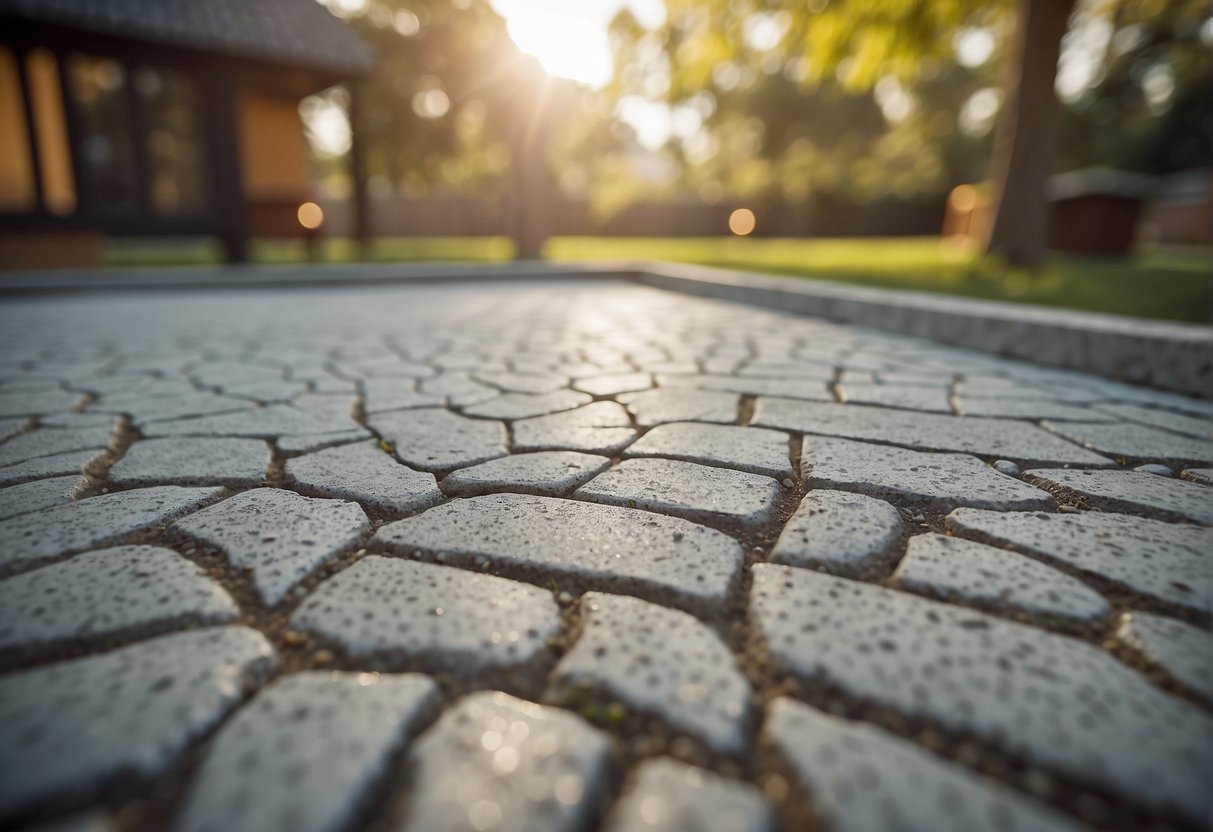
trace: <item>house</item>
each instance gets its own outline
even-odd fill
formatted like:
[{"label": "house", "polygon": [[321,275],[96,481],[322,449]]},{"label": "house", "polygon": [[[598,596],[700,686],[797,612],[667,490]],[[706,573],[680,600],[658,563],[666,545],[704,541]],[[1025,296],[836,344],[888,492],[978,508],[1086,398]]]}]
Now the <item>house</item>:
[{"label": "house", "polygon": [[[301,234],[319,221],[312,206],[300,210],[311,198],[306,142],[297,106],[305,96],[367,74],[374,58],[356,34],[315,0],[0,0],[0,267],[79,266],[98,262],[103,235],[211,235],[220,239],[229,262],[247,261],[250,237]],[[350,154],[356,188],[364,182],[357,148]]]}]

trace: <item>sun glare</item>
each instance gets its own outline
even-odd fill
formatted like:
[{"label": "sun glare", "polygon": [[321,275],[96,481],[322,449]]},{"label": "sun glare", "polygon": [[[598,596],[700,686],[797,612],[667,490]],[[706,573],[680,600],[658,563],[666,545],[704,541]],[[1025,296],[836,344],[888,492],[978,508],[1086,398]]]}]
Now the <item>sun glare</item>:
[{"label": "sun glare", "polygon": [[611,78],[612,64],[608,37],[608,25],[619,9],[627,8],[645,25],[659,24],[665,14],[661,0],[528,0],[491,0],[493,6],[505,19],[510,36],[522,51],[535,57],[549,74],[576,80],[594,87],[604,86]]}]

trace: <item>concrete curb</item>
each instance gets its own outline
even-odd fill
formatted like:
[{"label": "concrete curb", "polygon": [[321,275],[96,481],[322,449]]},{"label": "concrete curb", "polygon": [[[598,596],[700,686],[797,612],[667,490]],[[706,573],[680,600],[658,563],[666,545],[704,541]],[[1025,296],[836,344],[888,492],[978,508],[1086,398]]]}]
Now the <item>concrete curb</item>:
[{"label": "concrete curb", "polygon": [[915,336],[1057,368],[1072,370],[1206,398],[1213,397],[1213,332],[1212,328],[1003,302],[973,300],[933,294],[859,287],[827,281],[775,277],[682,264],[647,261],[584,263],[525,262],[492,264],[448,263],[149,268],[109,272],[85,271],[18,273],[0,276],[0,298],[81,292],[318,287],[445,283],[457,281],[539,280],[616,277],[667,290],[742,303]]}]

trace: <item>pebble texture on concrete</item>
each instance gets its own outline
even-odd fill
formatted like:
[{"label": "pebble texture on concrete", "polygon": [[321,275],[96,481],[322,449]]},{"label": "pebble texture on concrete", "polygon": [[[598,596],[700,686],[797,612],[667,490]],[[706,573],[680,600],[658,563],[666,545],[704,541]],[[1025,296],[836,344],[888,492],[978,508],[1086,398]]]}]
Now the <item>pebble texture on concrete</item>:
[{"label": "pebble texture on concrete", "polygon": [[288,675],[266,688],[223,727],[202,764],[184,807],[172,827],[175,832],[225,832],[232,829],[337,832],[347,828],[364,806],[377,780],[386,774],[392,756],[440,706],[436,684],[419,674],[385,675],[370,673],[307,672]]},{"label": "pebble texture on concrete", "polygon": [[1120,640],[1163,668],[1172,676],[1213,705],[1213,636],[1209,632],[1177,620],[1149,613],[1133,612],[1122,615],[1116,634]]},{"label": "pebble texture on concrete", "polygon": [[773,832],[775,819],[771,808],[754,787],[722,778],[710,772],[666,758],[641,763],[633,782],[613,807],[604,827],[606,832],[733,832],[740,829],[749,832]]},{"label": "pebble texture on concrete", "polygon": [[1206,828],[1213,769],[1211,636],[1213,403],[879,331],[594,279],[536,284],[510,280],[294,288],[5,296],[0,319],[0,827],[119,830],[205,829],[716,830],[921,829]]},{"label": "pebble texture on concrete", "polygon": [[739,545],[729,536],[684,520],[630,509],[527,495],[498,494],[448,503],[422,514],[381,527],[373,541],[401,554],[421,550],[440,562],[468,567],[486,564],[517,568],[534,575],[549,575],[558,582],[568,579],[587,587],[642,594],[661,594],[684,603],[721,604],[740,573],[742,556]]},{"label": "pebble texture on concrete", "polygon": [[928,453],[839,439],[806,436],[802,453],[802,475],[811,488],[852,490],[875,497],[941,510],[957,506],[969,506],[1010,510],[1052,507],[1053,501],[1048,493],[1002,474],[973,457],[961,454]]},{"label": "pebble texture on concrete", "polygon": [[0,819],[40,804],[55,802],[63,808],[89,799],[109,781],[120,775],[148,778],[161,773],[195,739],[239,703],[245,691],[267,676],[275,661],[273,650],[261,633],[244,627],[227,627],[163,636],[112,652],[0,677],[0,756],[21,765],[6,766],[6,776],[0,779]]},{"label": "pebble texture on concrete", "polygon": [[70,643],[83,643],[112,635],[190,625],[222,623],[236,618],[237,608],[228,593],[206,576],[202,570],[172,550],[153,546],[124,546],[90,552],[16,576],[0,584],[0,651],[54,647]]},{"label": "pebble texture on concrete", "polygon": [[528,832],[539,829],[568,832],[584,827],[602,803],[611,760],[608,738],[578,717],[564,711],[523,701],[502,693],[479,693],[468,696],[441,717],[438,723],[413,744],[410,769],[414,778],[411,800],[406,803],[400,828],[408,830],[501,830],[505,832]]},{"label": "pebble texture on concrete", "polygon": [[751,709],[749,685],[725,644],[712,631],[689,614],[625,596],[587,593],[580,602],[584,629],[574,648],[560,661],[555,677],[570,688],[598,688],[639,712],[653,714],[677,730],[690,734],[722,753],[738,753],[745,746]]},{"label": "pebble texture on concrete", "polygon": [[893,577],[896,584],[907,589],[929,595],[960,598],[967,601],[992,603],[1009,609],[1086,621],[1110,615],[1111,608],[1107,601],[1080,581],[1026,556],[971,541],[932,533],[912,537]]},{"label": "pebble texture on concrete", "polygon": [[287,460],[285,468],[287,477],[304,489],[323,496],[358,501],[369,507],[396,512],[416,511],[430,506],[443,499],[433,474],[416,471],[398,462],[374,442],[339,446]]},{"label": "pebble texture on concrete", "polygon": [[997,747],[1027,756],[1078,781],[1088,781],[1148,808],[1179,810],[1194,824],[1213,820],[1203,776],[1213,764],[1213,719],[1192,705],[1172,698],[1092,644],[881,587],[772,564],[753,567],[752,612],[776,662],[798,677],[826,681],[855,696],[933,721],[947,730],[969,732]]},{"label": "pebble texture on concrete", "polygon": [[1050,558],[1117,583],[1136,592],[1191,609],[1213,613],[1213,597],[1208,589],[1213,583],[1213,530],[1113,514],[1087,513],[1058,515],[1040,512],[994,512],[960,508],[947,517],[947,528],[956,534]]},{"label": "pebble texture on concrete", "polygon": [[904,524],[898,511],[887,502],[863,495],[843,491],[815,490],[807,494],[782,530],[772,552],[771,560],[795,566],[821,566],[830,571],[852,573],[889,560],[894,546],[903,531]]},{"label": "pebble texture on concrete", "polygon": [[547,642],[559,632],[559,612],[550,592],[533,586],[440,565],[372,555],[325,582],[304,602],[292,620],[296,627],[314,632],[352,654],[408,662],[422,661],[447,673],[468,674],[495,667],[515,667],[532,662],[547,649]]},{"label": "pebble texture on concrete", "polygon": [[1060,832],[1082,828],[1058,814],[1006,788],[941,759],[875,727],[835,717],[783,697],[770,705],[763,739],[786,758],[795,775],[814,796],[815,808],[831,829],[841,832],[894,832],[898,830],[995,829],[1028,832]]},{"label": "pebble texture on concrete", "polygon": [[251,571],[253,583],[261,597],[269,604],[276,604],[300,580],[327,560],[348,549],[370,528],[364,510],[356,503],[305,497],[282,489],[251,489],[190,516],[175,524],[176,529],[192,538],[220,548],[234,566]]}]

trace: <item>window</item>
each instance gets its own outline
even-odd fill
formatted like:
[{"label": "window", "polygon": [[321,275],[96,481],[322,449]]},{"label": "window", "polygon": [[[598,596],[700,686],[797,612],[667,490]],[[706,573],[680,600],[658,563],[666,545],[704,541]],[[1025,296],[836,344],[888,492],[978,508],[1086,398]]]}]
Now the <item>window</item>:
[{"label": "window", "polygon": [[147,142],[152,210],[157,214],[172,215],[182,214],[195,215],[203,213],[208,207],[207,179],[204,174],[205,164],[197,89],[190,79],[179,73],[161,68],[141,67],[135,71],[135,88],[146,114],[148,131]]},{"label": "window", "polygon": [[80,156],[83,169],[80,174],[88,183],[95,209],[99,212],[135,213],[139,208],[138,185],[127,91],[128,77],[124,67],[115,60],[89,56],[73,56],[69,63],[69,75],[72,94],[79,111],[81,129]]}]

